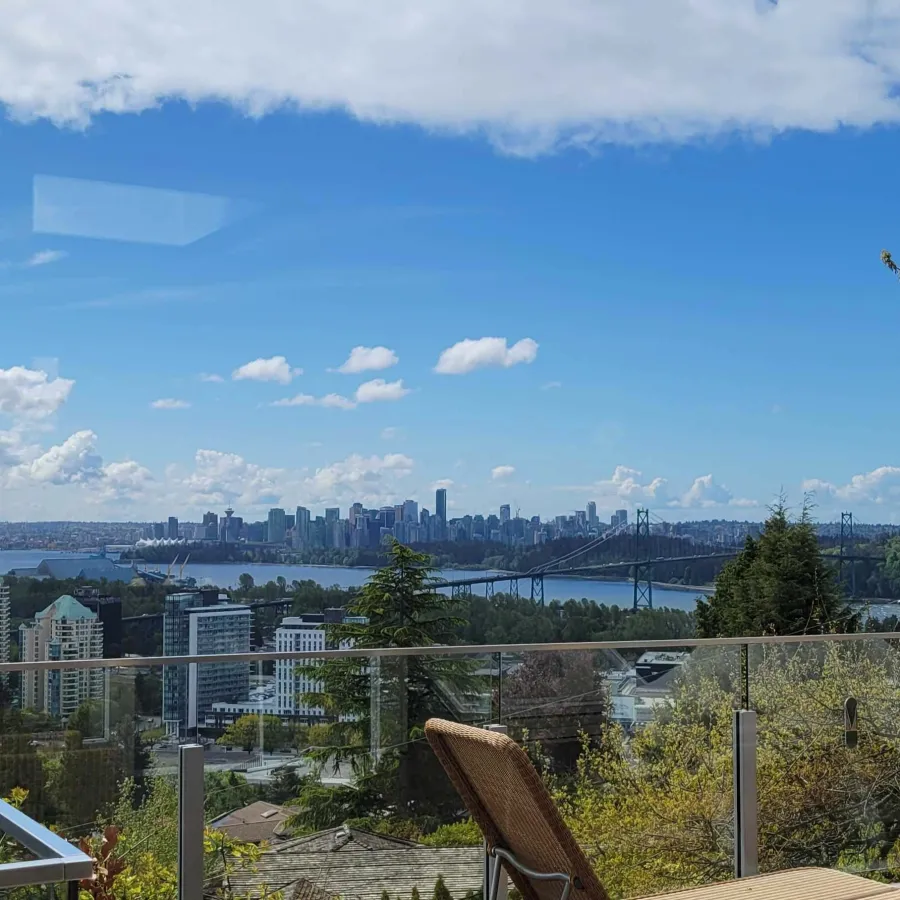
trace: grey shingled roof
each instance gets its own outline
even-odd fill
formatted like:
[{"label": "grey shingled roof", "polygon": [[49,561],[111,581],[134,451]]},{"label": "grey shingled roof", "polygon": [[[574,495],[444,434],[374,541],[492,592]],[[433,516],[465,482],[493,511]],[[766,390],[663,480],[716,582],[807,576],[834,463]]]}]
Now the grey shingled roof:
[{"label": "grey shingled roof", "polygon": [[211,827],[223,832],[236,840],[256,844],[278,840],[277,827],[289,818],[292,812],[286,808],[262,801],[257,801],[242,808],[234,810],[210,822]]},{"label": "grey shingled roof", "polygon": [[351,853],[287,851],[282,847],[262,854],[253,871],[241,870],[232,874],[229,879],[235,896],[259,896],[264,888],[269,892],[283,890],[287,896],[302,879],[326,894],[338,894],[348,900],[379,900],[386,889],[392,898],[408,900],[415,886],[423,897],[431,896],[437,877],[442,876],[452,896],[457,900],[470,891],[477,891],[482,887],[484,854],[482,848],[443,848],[409,847],[400,849],[363,851]]},{"label": "grey shingled roof", "polygon": [[369,851],[413,848],[419,846],[415,843],[397,838],[379,835],[363,830],[343,825],[306,836],[285,841],[278,845],[277,852],[339,852],[361,850]]}]

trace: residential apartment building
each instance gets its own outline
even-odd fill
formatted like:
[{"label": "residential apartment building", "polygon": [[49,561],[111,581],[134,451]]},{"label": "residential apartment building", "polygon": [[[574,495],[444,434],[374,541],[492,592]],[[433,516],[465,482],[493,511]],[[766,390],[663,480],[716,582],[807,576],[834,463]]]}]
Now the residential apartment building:
[{"label": "residential apartment building", "polygon": [[[304,694],[318,690],[318,683],[305,666],[315,665],[315,659],[305,663],[279,659],[275,666],[276,683],[275,704],[278,715],[303,718],[321,718],[325,715],[322,707],[308,705],[303,698]],[[297,617],[285,617],[275,632],[276,652],[313,652],[324,651],[326,646],[324,626],[325,614],[305,614]]]},{"label": "residential apartment building", "polygon": [[[0,662],[4,663],[9,662],[10,638],[10,588],[8,584],[5,584],[4,579],[0,576]],[[3,675],[0,680],[5,685],[8,681],[7,676]]]},{"label": "residential apartment building", "polygon": [[[276,660],[275,714],[284,717],[313,719],[325,717],[325,710],[320,706],[308,704],[304,699],[305,694],[319,691],[319,683],[311,669],[322,661],[313,659],[303,661],[287,660]],[[318,652],[336,648],[330,645],[326,639],[325,625],[338,622],[364,624],[368,621],[363,617],[344,616],[342,609],[327,609],[324,614],[304,614],[300,616],[284,618],[275,633],[276,651],[295,653]],[[342,642],[339,649],[350,649],[350,642]]]},{"label": "residential apartment building", "polygon": [[[103,627],[97,615],[69,595],[63,595],[42,611],[36,614],[33,622],[20,625],[20,654],[23,662],[55,660],[103,659]],[[26,708],[36,709],[57,717],[64,723],[87,700],[104,701],[104,670],[99,667],[86,669],[25,671],[22,675],[22,705]]]},{"label": "residential apartment building", "polygon": [[[223,602],[218,590],[184,592],[167,595],[163,624],[163,655],[170,656],[249,653],[251,644],[252,613],[248,606]],[[192,663],[163,667],[163,721],[169,734],[183,736],[194,734],[216,702],[232,702],[245,699],[249,691],[250,666],[246,663]]]}]

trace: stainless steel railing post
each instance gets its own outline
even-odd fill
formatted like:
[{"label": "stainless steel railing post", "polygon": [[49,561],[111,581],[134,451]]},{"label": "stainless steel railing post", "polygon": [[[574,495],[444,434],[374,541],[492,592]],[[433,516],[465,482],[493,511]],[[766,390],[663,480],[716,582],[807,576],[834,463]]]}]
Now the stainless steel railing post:
[{"label": "stainless steel railing post", "polygon": [[194,744],[179,747],[178,788],[178,900],[202,900],[204,880],[204,751],[202,746]]},{"label": "stainless steel railing post", "polygon": [[734,822],[734,869],[736,879],[758,874],[757,767],[757,712],[746,710],[735,710],[733,721]]}]

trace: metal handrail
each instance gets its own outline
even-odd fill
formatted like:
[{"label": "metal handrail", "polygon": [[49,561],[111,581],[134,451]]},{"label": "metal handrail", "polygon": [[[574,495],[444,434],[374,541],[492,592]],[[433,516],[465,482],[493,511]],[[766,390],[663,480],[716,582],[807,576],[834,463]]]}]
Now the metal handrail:
[{"label": "metal handrail", "polygon": [[249,663],[280,660],[331,659],[353,657],[381,658],[421,656],[431,657],[485,655],[501,653],[550,652],[578,652],[604,650],[630,651],[687,648],[702,648],[815,643],[848,643],[870,641],[900,640],[900,632],[863,632],[847,634],[829,634],[775,635],[703,639],[695,638],[641,640],[624,642],[610,641],[474,645],[440,645],[405,648],[378,648],[312,651],[273,651],[235,654],[132,657],[113,659],[89,659],[0,663],[0,675],[8,672],[103,668],[131,668],[168,665]]},{"label": "metal handrail", "polygon": [[8,803],[0,799],[0,831],[11,837],[37,857],[37,859],[0,864],[0,889],[67,882],[75,882],[93,877],[93,860],[79,849]]}]

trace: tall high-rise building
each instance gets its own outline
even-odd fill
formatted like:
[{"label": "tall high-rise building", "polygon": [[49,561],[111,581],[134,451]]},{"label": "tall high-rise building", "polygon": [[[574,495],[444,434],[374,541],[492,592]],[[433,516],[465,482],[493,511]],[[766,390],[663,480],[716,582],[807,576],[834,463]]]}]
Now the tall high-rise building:
[{"label": "tall high-rise building", "polygon": [[153,523],[153,539],[160,540],[164,539],[166,531],[166,527],[164,523]]},{"label": "tall high-rise building", "polygon": [[171,540],[177,540],[179,536],[179,523],[177,517],[171,516],[168,519],[166,537]]},{"label": "tall high-rise building", "polygon": [[120,597],[102,596],[99,588],[77,588],[74,593],[75,598],[84,606],[97,615],[103,630],[103,657],[109,659],[117,659],[122,657],[122,638],[123,634],[122,617],[122,601]]},{"label": "tall high-rise building", "polygon": [[348,520],[351,528],[355,528],[356,519],[363,515],[363,504],[358,502],[353,504],[350,508],[348,516]]},{"label": "tall high-rise building", "polygon": [[280,544],[285,542],[286,534],[286,521],[284,509],[278,508],[273,508],[269,510],[268,519],[268,530],[267,539],[269,543],[275,543]]},{"label": "tall high-rise building", "polygon": [[[103,629],[97,615],[71,596],[63,595],[34,617],[33,622],[20,625],[20,654],[23,662],[55,660],[103,659]],[[103,701],[104,695],[104,670],[99,668],[27,671],[22,673],[22,707],[41,710],[65,722],[87,700]]]},{"label": "tall high-rise building", "polygon": [[204,529],[206,539],[211,540],[219,540],[218,514],[210,511],[203,515],[202,525]]},{"label": "tall high-rise building", "polygon": [[435,493],[435,514],[438,520],[435,528],[436,534],[436,539],[442,540],[446,538],[448,520],[447,519],[447,492],[445,488],[438,488]]},{"label": "tall high-rise building", "polygon": [[[5,584],[4,579],[0,576],[0,662],[9,662],[10,644],[10,588],[8,584]],[[0,679],[0,683],[7,684],[8,680],[8,676],[4,675]]]},{"label": "tall high-rise building", "polygon": [[402,505],[402,518],[404,522],[418,524],[419,519],[418,510],[418,502],[411,500],[406,500]]},{"label": "tall high-rise building", "polygon": [[[252,613],[248,605],[220,602],[218,590],[175,593],[166,596],[163,623],[163,655],[168,656],[246,653],[250,651]],[[169,734],[184,736],[193,733],[216,702],[232,702],[245,698],[249,690],[249,665],[245,663],[197,664],[163,666],[163,721]]]},{"label": "tall high-rise building", "polygon": [[310,536],[310,512],[306,507],[298,506],[295,513],[294,540],[294,545],[295,549],[300,549],[309,546]]},{"label": "tall high-rise building", "polygon": [[511,515],[511,509],[509,504],[505,504],[500,506],[500,515],[499,519],[500,523],[504,523],[510,521]]},{"label": "tall high-rise building", "polygon": [[588,525],[593,526],[597,525],[598,519],[596,509],[597,509],[595,501],[588,501],[586,510],[587,512],[587,519]]},{"label": "tall high-rise building", "polygon": [[325,508],[325,518],[326,524],[330,525],[339,520],[340,518],[340,508]]},{"label": "tall high-rise building", "polygon": [[620,509],[616,511],[617,524],[622,525],[627,525],[628,521],[628,513],[626,509]]}]

